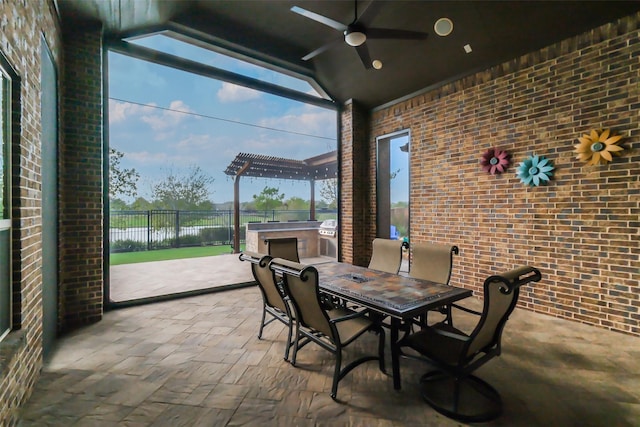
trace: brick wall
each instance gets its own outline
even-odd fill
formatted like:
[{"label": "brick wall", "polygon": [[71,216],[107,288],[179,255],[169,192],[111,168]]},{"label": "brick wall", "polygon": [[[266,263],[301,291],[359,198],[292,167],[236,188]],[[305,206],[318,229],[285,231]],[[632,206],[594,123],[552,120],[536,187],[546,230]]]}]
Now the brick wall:
[{"label": "brick wall", "polygon": [[61,155],[60,224],[60,242],[61,272],[60,287],[62,331],[102,319],[103,307],[103,149],[102,42],[100,24],[84,23],[66,26],[64,36],[64,59],[65,63],[64,86],[62,99],[64,115],[63,128],[65,139],[60,148]]},{"label": "brick wall", "polygon": [[13,331],[0,344],[0,425],[14,425],[17,421],[16,410],[29,396],[42,364],[42,323],[41,228],[41,152],[40,137],[41,129],[40,108],[41,36],[46,40],[56,63],[60,65],[60,33],[55,17],[53,2],[44,0],[23,1],[13,0],[2,0],[0,4],[0,48],[19,76],[19,113],[13,123],[14,141],[11,148],[12,164],[13,286]]},{"label": "brick wall", "polygon": [[[541,268],[544,281],[522,290],[521,305],[531,310],[640,336],[640,155],[640,38],[638,14],[468,77],[387,108],[372,112],[369,138],[371,206],[375,206],[375,137],[403,129],[411,129],[411,242],[427,241],[456,244],[461,249],[450,283],[480,291],[485,277],[523,263]],[[623,155],[607,165],[586,166],[575,158],[574,148],[578,137],[591,129],[610,128],[625,136]],[[551,160],[556,168],[554,176],[548,185],[533,188],[524,186],[516,176],[516,166],[530,154],[542,155]],[[503,175],[492,176],[482,171],[479,161],[483,152],[494,145],[512,154],[512,164]],[[375,230],[375,219],[367,227]]]}]

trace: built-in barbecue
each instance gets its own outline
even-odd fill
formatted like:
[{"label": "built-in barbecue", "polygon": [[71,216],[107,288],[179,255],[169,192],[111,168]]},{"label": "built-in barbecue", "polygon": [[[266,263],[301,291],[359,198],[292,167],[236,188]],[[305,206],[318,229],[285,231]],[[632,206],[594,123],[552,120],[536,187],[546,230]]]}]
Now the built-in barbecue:
[{"label": "built-in barbecue", "polygon": [[321,224],[319,228],[319,234],[324,236],[335,237],[337,232],[337,220],[333,219],[327,219],[329,220],[324,220]]},{"label": "built-in barbecue", "polygon": [[328,219],[323,221],[320,225],[318,233],[319,233],[319,251],[320,255],[337,259],[337,233],[338,221],[335,219]]}]

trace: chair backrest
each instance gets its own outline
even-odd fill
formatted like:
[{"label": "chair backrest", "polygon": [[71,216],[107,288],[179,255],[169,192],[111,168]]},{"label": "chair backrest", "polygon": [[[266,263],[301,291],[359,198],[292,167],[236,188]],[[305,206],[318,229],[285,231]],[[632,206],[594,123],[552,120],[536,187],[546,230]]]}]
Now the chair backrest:
[{"label": "chair backrest", "polygon": [[453,254],[460,253],[457,246],[423,242],[425,243],[416,243],[412,244],[412,260],[409,273],[410,277],[427,280],[442,284],[449,284],[453,262]]},{"label": "chair backrest", "polygon": [[288,237],[284,238],[270,238],[266,239],[268,250],[268,254],[273,258],[280,258],[298,263],[300,262],[298,251],[298,242],[296,237]]},{"label": "chair backrest", "polygon": [[373,249],[372,254],[368,268],[391,273],[398,274],[402,261],[402,249],[403,241],[380,238],[373,239]]},{"label": "chair backrest", "polygon": [[282,274],[283,278],[283,284],[285,291],[293,305],[296,317],[302,326],[321,332],[331,339],[335,339],[333,329],[329,322],[329,318],[322,306],[320,300],[318,271],[315,267],[293,262],[283,259],[275,258],[270,262],[270,267],[276,275]]},{"label": "chair backrest", "polygon": [[538,282],[541,278],[541,272],[533,267],[523,266],[509,271],[503,274],[488,277],[484,283],[484,306],[480,320],[470,336],[464,356],[470,358],[479,352],[495,347],[499,355],[500,349],[500,342],[503,329],[510,315],[516,306],[519,294],[519,288],[523,285],[533,281]]},{"label": "chair backrest", "polygon": [[268,255],[263,255],[250,252],[244,252],[240,257],[241,260],[251,262],[252,273],[262,293],[265,304],[277,308],[283,312],[287,312],[286,304],[280,291],[278,290],[273,272],[269,267],[272,257]]}]

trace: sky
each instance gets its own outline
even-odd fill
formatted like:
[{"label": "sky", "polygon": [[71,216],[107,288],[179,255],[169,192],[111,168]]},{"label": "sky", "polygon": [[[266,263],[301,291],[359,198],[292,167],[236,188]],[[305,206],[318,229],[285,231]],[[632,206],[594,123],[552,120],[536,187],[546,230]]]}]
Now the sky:
[{"label": "sky", "polygon": [[[214,180],[210,190],[210,200],[215,203],[233,201],[233,180],[223,172],[238,153],[262,154],[301,160],[336,149],[337,116],[334,110],[317,107],[220,81],[196,75],[111,52],[108,57],[109,69],[109,146],[124,153],[121,163],[122,168],[135,168],[141,177],[138,183],[138,195],[150,199],[152,185],[170,173],[185,175],[190,167],[198,166]],[[137,43],[207,64],[271,82],[285,84],[305,92],[313,90],[305,83],[292,83],[289,77],[272,72],[160,36],[148,40],[140,39]],[[297,181],[250,178],[243,178],[240,187],[240,201],[249,201],[266,186],[279,188],[289,198],[294,196],[309,200],[309,183]],[[322,186],[316,184],[316,192]]]}]

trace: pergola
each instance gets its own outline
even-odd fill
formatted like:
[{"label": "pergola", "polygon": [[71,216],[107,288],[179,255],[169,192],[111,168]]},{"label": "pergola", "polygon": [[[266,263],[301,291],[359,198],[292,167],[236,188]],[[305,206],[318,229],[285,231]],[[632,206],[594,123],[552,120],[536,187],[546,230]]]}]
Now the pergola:
[{"label": "pergola", "polygon": [[251,177],[306,181],[310,182],[310,219],[315,221],[315,181],[333,178],[337,178],[337,152],[336,150],[302,160],[291,159],[247,153],[239,153],[227,167],[224,173],[234,177],[234,240],[233,244],[234,252],[238,254],[240,247],[240,215],[239,186],[241,177]]}]

